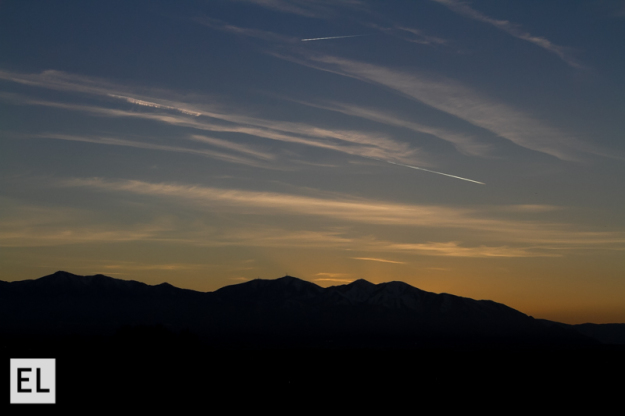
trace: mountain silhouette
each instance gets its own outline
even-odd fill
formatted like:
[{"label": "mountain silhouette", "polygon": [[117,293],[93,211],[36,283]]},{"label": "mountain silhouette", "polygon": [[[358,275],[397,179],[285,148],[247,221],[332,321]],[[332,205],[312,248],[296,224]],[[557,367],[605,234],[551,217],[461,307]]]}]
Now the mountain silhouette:
[{"label": "mountain silhouette", "polygon": [[[190,411],[209,403],[234,408],[258,409],[260,403],[273,409],[282,402],[290,405],[288,411],[315,400],[326,410],[337,402],[353,407],[355,402],[368,409],[371,398],[381,398],[385,406],[401,397],[414,401],[414,395],[441,404],[453,397],[461,402],[470,398],[507,397],[512,403],[541,391],[550,395],[555,385],[572,391],[580,386],[598,386],[607,392],[611,387],[609,374],[625,372],[625,356],[621,345],[606,345],[577,331],[574,326],[534,318],[500,303],[424,291],[401,282],[374,284],[364,280],[327,288],[290,276],[270,280],[256,279],[205,293],[176,287],[167,283],[153,285],[100,275],[81,276],[61,271],[38,279],[0,283],[0,353],[7,364],[10,358],[56,357],[57,363],[58,408],[79,410],[107,405],[116,410],[130,403],[145,408],[189,406]],[[601,332],[595,327],[584,327],[587,332]],[[4,392],[10,391],[6,377]]]},{"label": "mountain silhouette", "polygon": [[117,279],[102,275],[82,276],[60,271],[38,279],[0,283],[0,332],[7,334],[69,335],[73,334],[112,335],[121,328],[131,326],[160,325],[171,331],[190,331],[211,345],[259,347],[310,346],[318,348],[355,347],[377,347],[531,345],[592,345],[598,342],[565,325],[548,325],[512,308],[496,302],[428,292],[398,281],[376,284],[360,279],[348,284],[326,288],[288,275],[274,280],[257,279],[205,293],[179,288],[166,283],[154,286],[139,282]]}]

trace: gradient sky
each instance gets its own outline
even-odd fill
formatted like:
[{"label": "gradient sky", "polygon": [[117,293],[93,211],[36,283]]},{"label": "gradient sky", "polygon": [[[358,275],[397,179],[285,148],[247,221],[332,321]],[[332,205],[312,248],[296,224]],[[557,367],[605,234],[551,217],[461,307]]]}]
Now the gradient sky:
[{"label": "gradient sky", "polygon": [[289,274],[327,287],[363,278],[375,283],[400,280],[424,290],[499,301],[532,316],[566,322],[625,322],[625,1],[430,0],[382,1],[352,0],[68,1],[0,0],[0,280],[34,279],[62,269],[77,274],[102,274],[154,284],[166,281],[179,287],[208,291],[257,277],[271,279]]}]

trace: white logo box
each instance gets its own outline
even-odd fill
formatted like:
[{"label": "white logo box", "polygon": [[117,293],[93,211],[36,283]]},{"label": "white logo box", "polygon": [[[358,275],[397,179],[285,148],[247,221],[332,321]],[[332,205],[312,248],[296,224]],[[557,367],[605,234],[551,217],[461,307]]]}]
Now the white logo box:
[{"label": "white logo box", "polygon": [[56,359],[10,359],[10,404],[52,404],[56,403]]}]

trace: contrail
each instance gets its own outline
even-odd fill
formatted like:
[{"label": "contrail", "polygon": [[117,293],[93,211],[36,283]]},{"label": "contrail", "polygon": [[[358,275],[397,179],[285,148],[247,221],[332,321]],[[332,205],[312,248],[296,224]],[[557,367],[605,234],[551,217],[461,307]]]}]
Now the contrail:
[{"label": "contrail", "polygon": [[485,183],[465,178],[440,172],[435,171],[422,168],[414,166],[398,163],[390,161],[385,161],[388,163],[401,166],[424,171],[428,172],[442,175],[450,177],[467,181],[479,184],[485,185]]},{"label": "contrail", "polygon": [[325,40],[330,39],[349,38],[354,37],[367,36],[363,34],[359,35],[353,35],[343,36],[327,37],[317,38],[305,39],[301,39],[301,41],[310,41]]}]

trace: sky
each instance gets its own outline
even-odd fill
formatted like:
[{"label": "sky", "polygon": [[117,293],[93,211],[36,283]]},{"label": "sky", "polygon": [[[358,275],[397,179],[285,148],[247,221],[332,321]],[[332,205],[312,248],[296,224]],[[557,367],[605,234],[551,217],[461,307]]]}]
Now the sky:
[{"label": "sky", "polygon": [[46,1],[0,0],[0,280],[10,281],[36,278],[61,270],[82,275],[100,274],[152,284],[167,283],[204,292],[257,278],[274,279],[289,274],[326,287],[363,279],[376,283],[401,280],[423,290],[501,302],[534,317],[570,323],[625,322],[625,68],[625,1],[621,0],[391,0],[387,1],[347,0]]}]

